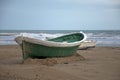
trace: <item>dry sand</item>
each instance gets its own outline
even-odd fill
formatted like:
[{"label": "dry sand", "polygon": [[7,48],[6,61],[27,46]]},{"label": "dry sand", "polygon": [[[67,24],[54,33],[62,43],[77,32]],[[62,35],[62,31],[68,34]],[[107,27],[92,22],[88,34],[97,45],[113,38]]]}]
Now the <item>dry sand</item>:
[{"label": "dry sand", "polygon": [[48,59],[50,58],[44,59],[29,59],[24,62],[24,64],[22,64],[22,54],[21,50],[19,46],[12,45],[6,46],[0,46],[0,80],[120,80],[120,47],[97,47],[92,49],[84,50],[78,50],[77,53],[81,55],[75,55],[71,57],[62,58],[58,58]]}]

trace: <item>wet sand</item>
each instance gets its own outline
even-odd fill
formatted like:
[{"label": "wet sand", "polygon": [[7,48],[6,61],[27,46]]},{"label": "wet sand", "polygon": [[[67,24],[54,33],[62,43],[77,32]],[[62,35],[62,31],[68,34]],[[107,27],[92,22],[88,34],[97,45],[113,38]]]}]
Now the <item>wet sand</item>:
[{"label": "wet sand", "polygon": [[120,47],[99,47],[93,48],[86,50],[79,50],[76,52],[80,55],[75,55],[71,57],[62,58],[44,59],[29,59],[22,63],[22,52],[19,46],[11,45],[8,45],[4,46],[0,46],[0,80],[120,80]]}]

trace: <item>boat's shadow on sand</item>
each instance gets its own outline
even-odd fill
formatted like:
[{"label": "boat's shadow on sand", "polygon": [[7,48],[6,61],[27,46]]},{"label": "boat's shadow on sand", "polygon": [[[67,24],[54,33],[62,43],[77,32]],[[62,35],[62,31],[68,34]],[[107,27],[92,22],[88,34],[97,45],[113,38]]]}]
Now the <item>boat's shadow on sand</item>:
[{"label": "boat's shadow on sand", "polygon": [[14,57],[2,59],[0,60],[0,64],[4,64],[2,65],[7,64],[12,64],[10,65],[19,64],[35,64],[46,65],[51,66],[57,64],[68,64],[72,62],[77,61],[85,60],[85,58],[79,54],[77,53],[73,55],[68,57],[62,57],[48,58],[42,58],[44,57],[40,58],[42,57],[38,58],[30,58],[26,60],[22,60],[24,59],[21,57]]}]

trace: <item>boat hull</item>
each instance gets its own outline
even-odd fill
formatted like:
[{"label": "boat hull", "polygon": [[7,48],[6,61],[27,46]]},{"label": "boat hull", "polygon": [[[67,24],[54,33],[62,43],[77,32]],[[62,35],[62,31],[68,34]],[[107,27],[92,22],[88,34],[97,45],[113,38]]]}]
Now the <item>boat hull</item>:
[{"label": "boat hull", "polygon": [[24,60],[30,57],[33,58],[39,58],[54,57],[61,57],[70,56],[76,53],[77,48],[78,50],[79,45],[77,46],[63,47],[56,47],[52,46],[54,47],[37,44],[35,44],[33,43],[27,42],[23,40],[21,47],[22,47],[23,54],[23,58]]},{"label": "boat hull", "polygon": [[83,41],[81,44],[78,49],[84,50],[85,49],[91,48],[95,48],[96,44],[96,41],[89,40],[91,41]]}]

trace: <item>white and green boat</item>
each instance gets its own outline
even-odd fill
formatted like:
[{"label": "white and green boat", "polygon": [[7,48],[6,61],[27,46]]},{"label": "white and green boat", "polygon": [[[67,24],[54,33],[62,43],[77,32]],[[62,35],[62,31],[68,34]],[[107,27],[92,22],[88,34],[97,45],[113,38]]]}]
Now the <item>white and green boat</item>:
[{"label": "white and green boat", "polygon": [[27,37],[21,36],[16,37],[15,40],[21,47],[22,48],[23,58],[24,60],[28,58],[39,58],[54,57],[61,57],[70,56],[76,53],[77,50],[81,43],[82,42],[86,39],[86,35],[83,33],[71,33],[69,34],[68,34],[58,37],[46,40],[41,40]]}]

